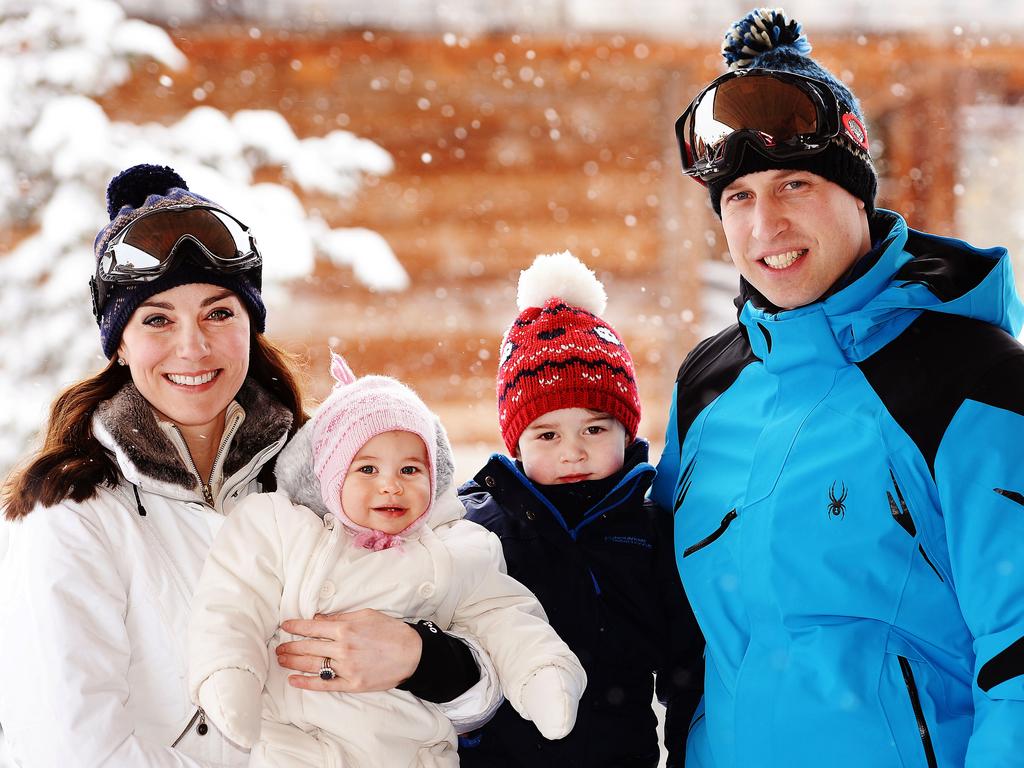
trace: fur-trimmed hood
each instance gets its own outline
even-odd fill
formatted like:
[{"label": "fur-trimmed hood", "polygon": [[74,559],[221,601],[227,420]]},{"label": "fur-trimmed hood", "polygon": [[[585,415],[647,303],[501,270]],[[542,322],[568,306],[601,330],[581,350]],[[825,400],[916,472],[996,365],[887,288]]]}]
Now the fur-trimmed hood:
[{"label": "fur-trimmed hood", "polygon": [[[128,382],[118,393],[98,406],[92,421],[93,433],[102,444],[115,455],[123,473],[131,482],[150,480],[191,491],[196,488],[197,478],[157,419],[152,407],[132,382]],[[223,462],[223,476],[230,477],[246,466],[257,455],[284,438],[292,425],[292,413],[275,399],[261,386],[249,377],[243,384],[232,405],[245,415]]]},{"label": "fur-trimmed hood", "polygon": [[[329,512],[322,500],[319,482],[314,472],[312,451],[313,423],[310,419],[293,437],[279,455],[275,468],[279,492],[283,493],[295,504],[307,507],[322,518]],[[438,504],[444,495],[452,495],[454,475],[454,466],[451,447],[446,433],[439,419],[435,418],[436,452],[436,470],[435,501],[427,525],[431,528],[461,517],[463,510],[460,504]]]}]

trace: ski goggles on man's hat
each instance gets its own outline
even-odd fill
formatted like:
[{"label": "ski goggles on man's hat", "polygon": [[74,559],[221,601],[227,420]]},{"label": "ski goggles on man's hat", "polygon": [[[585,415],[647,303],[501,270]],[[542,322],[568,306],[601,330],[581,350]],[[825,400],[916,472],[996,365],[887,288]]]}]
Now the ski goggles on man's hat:
[{"label": "ski goggles on man's hat", "polygon": [[192,204],[159,208],[145,213],[125,226],[106,246],[97,263],[96,273],[91,282],[95,313],[98,317],[105,304],[110,285],[150,282],[166,274],[178,261],[186,243],[195,247],[185,250],[201,267],[225,274],[237,273],[260,267],[262,262],[255,240],[247,226],[222,210],[210,206]]},{"label": "ski goggles on man's hat", "polygon": [[848,105],[839,102],[831,88],[823,81],[787,72],[762,69],[747,69],[730,72],[716,79],[699,94],[676,121],[675,130],[680,149],[684,173],[705,183],[729,175],[739,167],[745,150],[750,147],[771,160],[780,162],[815,155],[826,149],[831,141],[841,135],[866,152],[868,148],[867,132],[862,122]]}]

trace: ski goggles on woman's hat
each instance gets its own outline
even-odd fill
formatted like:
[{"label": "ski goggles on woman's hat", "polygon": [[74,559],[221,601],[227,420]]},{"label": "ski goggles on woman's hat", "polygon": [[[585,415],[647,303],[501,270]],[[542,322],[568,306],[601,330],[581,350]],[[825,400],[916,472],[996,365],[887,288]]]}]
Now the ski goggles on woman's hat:
[{"label": "ski goggles on woman's hat", "polygon": [[247,226],[222,210],[209,206],[191,204],[158,208],[145,213],[125,226],[107,245],[98,261],[95,275],[91,281],[95,315],[99,316],[105,304],[110,285],[150,282],[166,274],[178,261],[184,245],[189,243],[195,247],[187,250],[201,267],[225,274],[237,273],[260,267],[262,262],[255,240]]},{"label": "ski goggles on woman's hat", "polygon": [[831,140],[843,134],[855,145],[867,152],[868,144],[866,128],[850,107],[838,101],[832,89],[823,81],[787,72],[762,69],[747,69],[730,72],[716,79],[699,94],[676,121],[675,130],[680,149],[684,173],[706,183],[734,172],[741,162],[745,148],[749,146],[771,160],[784,161],[815,155],[827,148]]}]

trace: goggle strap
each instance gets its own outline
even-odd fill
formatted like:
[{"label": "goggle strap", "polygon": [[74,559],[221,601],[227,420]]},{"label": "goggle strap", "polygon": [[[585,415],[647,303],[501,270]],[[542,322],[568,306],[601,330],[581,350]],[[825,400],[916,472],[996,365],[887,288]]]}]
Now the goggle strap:
[{"label": "goggle strap", "polygon": [[95,275],[90,277],[89,283],[92,305],[92,309],[93,315],[98,325],[101,323],[101,311],[100,292],[97,277],[96,279]]},{"label": "goggle strap", "polygon": [[[689,167],[693,167],[693,155],[690,143],[684,139],[680,138],[681,147],[683,148],[685,161],[684,166],[684,170]],[[690,176],[703,187],[707,186],[706,182],[698,176]]]}]

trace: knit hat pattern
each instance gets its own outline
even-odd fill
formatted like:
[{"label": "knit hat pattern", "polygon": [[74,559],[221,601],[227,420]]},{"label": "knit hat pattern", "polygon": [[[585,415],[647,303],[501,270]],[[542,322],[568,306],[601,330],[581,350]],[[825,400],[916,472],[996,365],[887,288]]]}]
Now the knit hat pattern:
[{"label": "knit hat pattern", "polygon": [[[729,28],[722,45],[722,53],[729,70],[758,69],[786,72],[815,79],[826,83],[839,102],[849,108],[862,127],[866,125],[859,102],[852,92],[840,80],[810,57],[811,46],[799,23],[789,19],[783,9],[760,8],[752,11]],[[811,172],[833,182],[864,202],[869,215],[873,212],[877,190],[877,174],[868,151],[841,131],[822,152],[812,156],[779,161],[770,159],[749,147],[744,148],[742,159],[733,173],[707,183],[713,210],[721,217],[721,197],[723,190],[739,177],[759,171],[781,169]],[[864,142],[866,147],[867,134],[865,129]]]},{"label": "knit hat pattern", "polygon": [[[107,285],[107,300],[98,321],[103,351],[108,360],[116,355],[124,328],[139,305],[154,295],[186,284],[207,283],[233,291],[241,300],[248,310],[252,327],[258,334],[265,331],[266,311],[261,294],[261,268],[256,268],[237,273],[225,273],[191,258],[182,258],[166,273],[151,281]],[[98,265],[109,242],[134,221],[150,211],[172,206],[203,205],[228,213],[223,207],[189,190],[184,179],[169,167],[141,164],[124,170],[110,181],[107,191],[107,207],[110,223],[99,231],[94,242],[94,255]]]},{"label": "knit hat pattern", "polygon": [[604,288],[594,273],[569,252],[538,256],[531,267],[521,272],[518,286],[517,305],[520,313],[505,333],[501,344],[497,380],[497,404],[500,431],[509,453],[515,455],[520,437],[529,424],[545,413],[566,408],[584,408],[608,413],[622,423],[631,441],[636,435],[642,413],[632,359],[619,334],[601,318],[607,300]]},{"label": "knit hat pattern", "polygon": [[[414,391],[404,384],[391,377],[372,375],[357,378],[343,358],[332,352],[331,372],[337,384],[312,417],[312,447],[314,472],[319,481],[322,500],[327,509],[357,537],[357,544],[372,549],[382,549],[397,545],[425,523],[432,507],[436,488],[437,456],[435,426],[435,416]],[[362,447],[373,437],[389,431],[407,431],[422,439],[427,452],[430,487],[429,503],[423,514],[398,534],[392,535],[370,529],[352,521],[344,511],[341,500],[342,485],[354,458]]]}]

